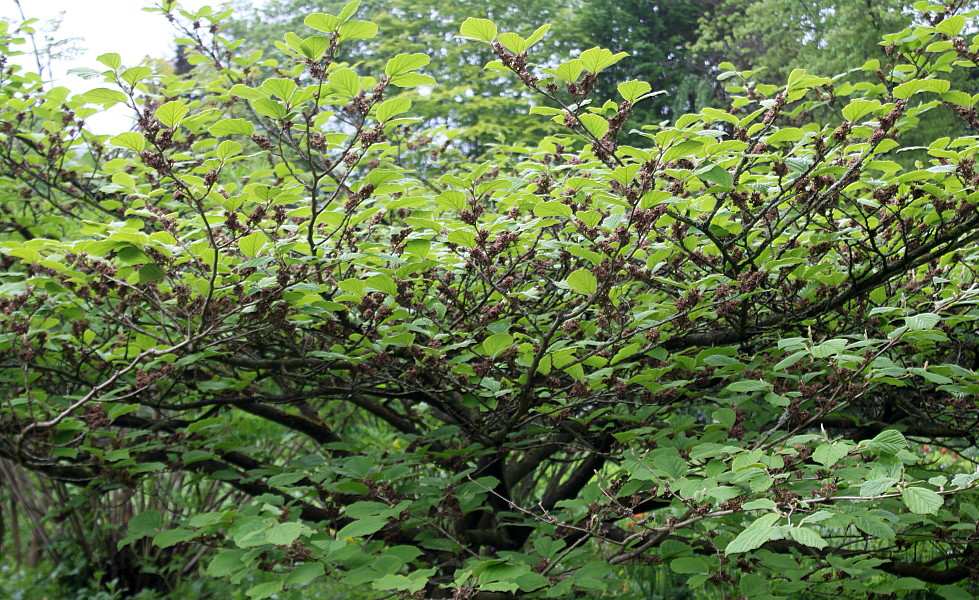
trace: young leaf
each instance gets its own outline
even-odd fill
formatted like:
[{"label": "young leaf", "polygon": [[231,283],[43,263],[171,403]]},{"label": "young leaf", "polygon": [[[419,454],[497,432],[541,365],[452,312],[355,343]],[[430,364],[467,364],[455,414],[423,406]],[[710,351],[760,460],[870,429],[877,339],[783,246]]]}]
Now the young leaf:
[{"label": "young leaf", "polygon": [[229,118],[218,121],[209,127],[208,131],[212,136],[219,137],[229,135],[239,134],[249,136],[253,135],[255,130],[253,125],[250,121],[243,119]]},{"label": "young leaf", "polygon": [[171,101],[161,105],[157,110],[155,114],[156,118],[166,127],[173,128],[177,126],[184,118],[188,112],[188,107],[181,101]]},{"label": "young leaf", "polygon": [[609,123],[605,118],[595,114],[587,113],[579,116],[579,119],[587,131],[593,136],[598,139],[602,139],[608,130],[609,128]]},{"label": "young leaf", "polygon": [[223,140],[218,146],[216,153],[218,159],[223,160],[241,153],[242,149],[242,145],[237,142],[229,140]]},{"label": "young leaf", "polygon": [[635,102],[637,99],[651,91],[651,85],[644,81],[632,80],[618,84],[617,89],[619,93],[626,101]]},{"label": "young leaf", "polygon": [[352,69],[341,69],[332,73],[329,78],[329,87],[339,95],[345,98],[351,98],[357,95],[361,90],[361,86],[360,79]]},{"label": "young leaf", "polygon": [[429,64],[430,60],[428,55],[421,53],[415,53],[413,54],[399,54],[392,58],[386,63],[385,72],[390,78],[406,72],[416,70]]},{"label": "young leaf", "polygon": [[114,71],[120,69],[122,64],[120,55],[116,53],[106,53],[98,56],[96,60]]},{"label": "young leaf", "polygon": [[580,294],[586,295],[590,295],[595,293],[597,289],[597,280],[591,271],[584,269],[580,269],[571,273],[566,279],[566,283],[570,289]]},{"label": "young leaf", "polygon": [[572,209],[566,205],[556,201],[550,201],[537,204],[534,208],[534,214],[539,217],[543,218],[555,216],[566,217],[571,217],[573,213]]},{"label": "young leaf", "polygon": [[125,70],[121,75],[122,80],[134,86],[140,81],[152,75],[152,71],[150,68],[142,66],[137,66]]},{"label": "young leaf", "polygon": [[360,0],[353,0],[344,6],[340,13],[338,17],[341,21],[345,21],[351,18],[357,11],[361,3]]},{"label": "young leaf", "polygon": [[513,338],[510,334],[504,333],[492,335],[484,340],[482,344],[483,353],[494,358],[513,344]]},{"label": "young leaf", "polygon": [[274,545],[289,546],[299,537],[303,529],[301,524],[297,522],[283,522],[275,525],[265,532],[267,542]]},{"label": "young leaf", "polygon": [[470,17],[465,20],[460,28],[460,37],[491,43],[496,39],[498,31],[496,26],[491,20],[475,18]]},{"label": "young leaf", "polygon": [[114,137],[110,140],[110,144],[120,147],[128,148],[137,152],[140,152],[146,148],[146,140],[142,134],[135,132],[125,132]]},{"label": "young leaf", "polygon": [[411,99],[402,96],[387,100],[378,105],[376,113],[376,119],[380,122],[384,122],[400,114],[407,112],[411,106]]},{"label": "young leaf", "polygon": [[241,251],[247,257],[252,258],[258,255],[268,242],[268,237],[263,233],[259,232],[245,236],[238,240],[238,244]]},{"label": "young leaf", "polygon": [[502,46],[514,54],[520,54],[526,51],[530,44],[520,36],[511,32],[507,32],[499,35],[499,41]]},{"label": "young leaf", "polygon": [[348,21],[339,26],[339,31],[340,35],[339,40],[344,41],[354,39],[368,39],[374,37],[377,33],[378,29],[377,25],[371,22],[361,21]]},{"label": "young leaf", "polygon": [[342,23],[342,20],[332,15],[320,13],[314,13],[307,16],[304,20],[305,25],[322,32],[331,33],[335,31],[338,26]]},{"label": "young leaf", "polygon": [[613,65],[629,55],[623,51],[614,55],[607,49],[595,47],[582,52],[580,56],[581,64],[589,71],[596,74],[608,67]]}]

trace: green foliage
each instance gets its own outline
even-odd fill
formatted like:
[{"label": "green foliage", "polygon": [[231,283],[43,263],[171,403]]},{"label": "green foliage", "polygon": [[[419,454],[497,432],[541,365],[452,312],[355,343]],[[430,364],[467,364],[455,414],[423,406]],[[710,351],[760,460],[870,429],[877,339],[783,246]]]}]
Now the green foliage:
[{"label": "green foliage", "polygon": [[[14,65],[0,79],[0,387],[0,453],[14,506],[39,498],[76,531],[69,562],[50,541],[45,550],[104,595],[179,593],[211,584],[237,598],[413,595],[460,598],[601,596],[659,590],[706,598],[884,597],[971,594],[975,560],[977,372],[978,138],[922,130],[921,116],[941,103],[976,128],[975,97],[954,85],[977,68],[979,38],[960,37],[977,16],[952,5],[887,38],[892,66],[861,65],[878,80],[831,78],[795,67],[778,86],[758,82],[754,71],[725,70],[719,77],[733,98],[725,110],[707,107],[625,138],[634,109],[655,87],[640,80],[601,84],[628,60],[624,53],[590,45],[561,60],[529,62],[546,33],[440,6],[431,49],[384,35],[386,22],[408,9],[399,4],[370,23],[354,3],[305,13],[272,56],[254,52],[223,32],[231,13],[158,6],[190,45],[191,76],[161,74],[105,54],[96,89],[75,96]],[[478,81],[505,92],[516,122],[547,123],[533,144],[501,145],[477,164],[446,150],[454,133],[431,126],[423,104],[452,97],[479,109]],[[135,131],[98,137],[83,120],[115,104],[136,115]],[[441,86],[426,74],[443,49],[482,68]],[[921,161],[906,168],[898,160],[911,136],[930,136]],[[21,40],[2,29],[0,54],[16,53]],[[648,590],[632,581],[651,568]]]}]

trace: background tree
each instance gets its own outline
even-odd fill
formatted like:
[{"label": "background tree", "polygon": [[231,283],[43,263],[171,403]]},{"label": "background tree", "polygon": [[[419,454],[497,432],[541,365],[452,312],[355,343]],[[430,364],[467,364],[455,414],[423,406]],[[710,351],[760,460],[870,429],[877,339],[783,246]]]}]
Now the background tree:
[{"label": "background tree", "polygon": [[653,125],[673,120],[683,114],[717,102],[723,93],[714,80],[715,74],[708,64],[693,54],[691,48],[701,36],[699,29],[701,21],[711,22],[705,15],[712,14],[714,3],[705,1],[688,2],[678,1],[633,0],[611,3],[587,0],[570,9],[567,20],[555,24],[557,34],[567,38],[567,44],[581,51],[595,45],[629,53],[630,58],[607,68],[598,86],[598,97],[614,98],[616,85],[634,79],[646,81],[656,90],[665,91],[665,95],[647,99],[635,107],[634,122]]},{"label": "background tree", "polygon": [[[96,89],[74,97],[15,67],[0,80],[0,210],[6,220],[0,262],[0,456],[40,476],[65,483],[75,506],[92,497],[114,499],[119,513],[133,512],[116,547],[175,556],[257,599],[322,590],[457,598],[546,597],[604,594],[629,583],[630,569],[653,565],[691,594],[756,598],[824,596],[859,598],[934,593],[954,599],[973,595],[976,558],[976,240],[979,229],[974,158],[979,140],[933,132],[926,163],[906,170],[894,158],[927,109],[944,102],[974,128],[976,98],[951,86],[956,71],[975,69],[979,54],[968,15],[933,8],[921,25],[886,36],[893,66],[873,83],[853,85],[794,69],[782,86],[759,83],[751,71],[724,73],[732,107],[691,113],[631,144],[621,142],[633,106],[653,91],[648,82],[624,82],[611,98],[592,97],[604,72],[626,57],[597,47],[547,69],[527,64],[534,42],[478,17],[464,20],[458,32],[499,62],[489,67],[537,97],[527,116],[551,117],[564,133],[500,151],[479,164],[453,154],[414,115],[406,91],[425,84],[426,56],[402,52],[370,69],[343,53],[376,33],[353,2],[332,15],[312,13],[272,58],[251,52],[221,32],[228,13],[160,8],[191,42],[192,77],[162,74],[103,55]],[[116,103],[138,115],[136,131],[93,137],[83,119]],[[433,160],[444,170],[438,178],[417,175]],[[15,36],[2,36],[3,55],[16,50]],[[801,118],[827,105],[825,122]]]}]

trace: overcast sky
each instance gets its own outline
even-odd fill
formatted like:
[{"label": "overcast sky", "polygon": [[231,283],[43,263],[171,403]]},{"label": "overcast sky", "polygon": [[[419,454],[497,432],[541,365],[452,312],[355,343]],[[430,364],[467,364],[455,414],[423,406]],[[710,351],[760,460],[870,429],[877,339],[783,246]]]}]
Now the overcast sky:
[{"label": "overcast sky", "polygon": [[[46,21],[65,14],[59,32],[61,38],[80,38],[75,44],[86,51],[70,61],[62,61],[54,65],[56,83],[78,92],[102,86],[98,80],[86,80],[66,75],[67,70],[76,67],[105,68],[96,61],[98,55],[113,52],[120,54],[124,66],[134,66],[146,57],[172,59],[176,49],[171,41],[174,36],[170,25],[160,13],[147,13],[140,9],[152,5],[153,0],[20,0],[27,17]],[[89,119],[89,125],[99,133],[117,133],[128,129],[127,116],[117,111],[112,115]],[[20,24],[20,15],[14,0],[0,0],[0,18]],[[180,5],[190,10],[196,10],[205,5],[219,6],[222,1],[192,0],[179,0]],[[33,62],[21,62],[36,71]],[[43,22],[34,26],[43,29]]]}]

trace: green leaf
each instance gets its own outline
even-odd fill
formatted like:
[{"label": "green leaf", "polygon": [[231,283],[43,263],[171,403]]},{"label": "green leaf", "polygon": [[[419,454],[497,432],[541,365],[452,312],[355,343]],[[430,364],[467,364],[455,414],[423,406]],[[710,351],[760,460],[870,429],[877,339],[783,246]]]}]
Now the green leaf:
[{"label": "green leaf", "polygon": [[152,71],[150,68],[142,66],[135,66],[137,67],[132,67],[122,72],[120,76],[123,81],[133,86],[143,79],[144,79],[152,75]]},{"label": "green leaf", "polygon": [[975,600],[975,596],[971,593],[962,587],[953,585],[943,585],[936,589],[938,596],[944,600]]},{"label": "green leaf", "polygon": [[797,542],[806,546],[822,549],[828,545],[825,539],[813,530],[805,527],[791,527],[789,531],[790,536]]},{"label": "green leaf", "polygon": [[963,15],[957,15],[945,19],[935,26],[936,31],[952,37],[958,36],[964,28],[966,24],[966,17]]},{"label": "green leaf", "polygon": [[325,573],[325,567],[323,563],[319,562],[307,562],[295,568],[286,578],[284,583],[287,585],[301,585],[309,582],[321,576]]},{"label": "green leaf", "polygon": [[337,538],[354,537],[363,537],[377,532],[387,524],[387,517],[381,516],[372,516],[350,522],[335,534]]},{"label": "green leaf", "polygon": [[125,94],[119,91],[106,88],[97,88],[84,93],[82,96],[87,103],[98,104],[106,108],[110,107],[121,102],[125,102],[128,98]]},{"label": "green leaf", "polygon": [[597,280],[594,275],[590,270],[580,269],[573,272],[567,277],[566,282],[567,286],[574,291],[580,294],[586,295],[590,295],[595,293],[597,289]]},{"label": "green leaf", "polygon": [[894,97],[901,99],[906,99],[915,94],[926,92],[936,93],[940,94],[950,91],[950,84],[947,80],[931,79],[914,80],[903,83],[895,87],[893,91]]},{"label": "green leaf", "polygon": [[158,530],[162,528],[162,516],[160,512],[156,510],[148,510],[140,513],[131,518],[128,524],[128,531],[131,533],[146,535],[155,534]]},{"label": "green leaf", "polygon": [[529,48],[529,43],[520,36],[511,32],[499,34],[499,41],[502,46],[514,54],[521,54]]},{"label": "green leaf", "polygon": [[855,99],[850,102],[842,111],[844,118],[851,122],[855,122],[862,117],[869,113],[881,109],[881,102],[877,100]]},{"label": "green leaf", "polygon": [[888,492],[899,480],[896,478],[880,478],[864,482],[860,487],[860,493],[864,496],[880,496]]},{"label": "green leaf", "polygon": [[303,528],[301,524],[296,522],[284,522],[275,525],[266,531],[266,541],[271,544],[278,545],[289,546],[301,535]]},{"label": "green leaf", "polygon": [[235,141],[227,140],[223,140],[218,146],[215,153],[218,159],[222,161],[234,156],[240,154],[243,148],[241,144]]},{"label": "green leaf", "polygon": [[883,454],[893,455],[903,449],[907,448],[907,441],[901,432],[891,429],[882,432],[869,441],[864,444],[867,449],[873,451]]},{"label": "green leaf", "polygon": [[314,13],[307,16],[304,20],[304,24],[307,26],[322,32],[331,33],[343,22],[338,18],[332,15],[320,13]]},{"label": "green leaf", "polygon": [[188,108],[185,103],[178,101],[171,101],[163,104],[158,108],[155,114],[156,118],[164,125],[171,128],[176,127],[184,118],[188,112]]},{"label": "green leaf", "polygon": [[361,21],[348,21],[339,26],[339,31],[340,35],[339,40],[344,41],[355,39],[368,39],[374,37],[378,31],[377,25],[371,22]]},{"label": "green leaf", "polygon": [[141,133],[135,132],[125,132],[114,137],[109,141],[113,145],[119,147],[127,148],[137,152],[140,152],[145,149],[147,143],[145,138]]},{"label": "green leaf", "polygon": [[534,210],[535,215],[542,218],[555,216],[566,217],[571,217],[573,213],[572,209],[566,205],[556,201],[547,201],[535,205]]},{"label": "green leaf", "polygon": [[195,531],[187,529],[177,528],[179,529],[165,530],[155,535],[153,539],[153,544],[161,548],[167,548],[183,542],[189,541],[198,535]]},{"label": "green leaf", "polygon": [[421,53],[416,53],[412,54],[399,54],[387,61],[385,68],[385,74],[391,77],[407,72],[416,70],[430,63],[430,59],[428,55]]},{"label": "green leaf", "polygon": [[942,496],[935,492],[921,487],[907,487],[902,492],[902,499],[906,507],[912,512],[916,514],[921,514],[936,513],[943,504],[943,500]]},{"label": "green leaf", "polygon": [[683,574],[687,574],[706,573],[710,571],[710,567],[706,560],[700,557],[682,557],[671,561],[670,568],[674,573]]},{"label": "green leaf", "polygon": [[219,137],[229,135],[239,134],[249,136],[253,135],[255,131],[254,126],[251,121],[243,119],[229,118],[218,121],[209,127],[208,131],[212,136]]},{"label": "green leaf", "polygon": [[608,67],[613,65],[629,55],[625,52],[621,52],[614,55],[607,49],[595,47],[582,52],[579,58],[584,68],[596,74]]},{"label": "green leaf", "polygon": [[578,116],[579,120],[588,132],[598,139],[603,139],[609,128],[609,122],[603,117],[589,113]]},{"label": "green leaf", "polygon": [[498,31],[496,26],[491,20],[475,18],[470,17],[465,20],[460,28],[460,37],[491,43],[496,39]]},{"label": "green leaf", "polygon": [[626,346],[621,349],[610,359],[609,364],[612,365],[616,364],[637,354],[642,345],[638,343],[634,343]]},{"label": "green leaf", "polygon": [[779,530],[772,525],[779,520],[779,514],[767,514],[760,517],[728,544],[724,551],[726,555],[748,552],[758,548],[771,539],[772,535]]},{"label": "green leaf", "polygon": [[734,183],[733,176],[725,169],[719,165],[715,164],[699,168],[695,173],[699,178],[724,187],[733,187]]},{"label": "green leaf", "polygon": [[854,525],[860,530],[875,537],[888,540],[895,538],[895,531],[881,519],[876,517],[861,515],[858,514],[853,516],[852,521]]},{"label": "green leaf", "polygon": [[239,248],[244,255],[250,258],[257,256],[268,243],[268,238],[264,233],[259,232],[242,237],[238,241]]},{"label": "green leaf", "polygon": [[166,277],[166,273],[159,267],[155,264],[149,263],[141,267],[138,272],[138,280],[140,284],[149,283],[163,279]]},{"label": "green leaf", "polygon": [[572,59],[559,65],[555,71],[556,75],[568,82],[572,82],[577,80],[584,68],[584,67],[580,59]]},{"label": "green leaf", "polygon": [[632,102],[644,95],[651,92],[652,88],[650,84],[644,81],[632,80],[618,84],[617,89],[618,93],[627,101]]},{"label": "green leaf", "polygon": [[297,84],[292,79],[282,78],[274,78],[266,80],[261,87],[264,92],[277,97],[281,100],[287,102],[292,98],[298,88]]},{"label": "green leaf", "polygon": [[279,102],[270,98],[262,98],[251,101],[251,104],[255,111],[264,116],[275,119],[284,119],[287,114],[286,108]]},{"label": "green leaf", "polygon": [[322,36],[312,36],[300,42],[300,52],[306,57],[313,60],[319,60],[329,48],[329,39]]},{"label": "green leaf", "polygon": [[368,287],[391,296],[396,296],[398,292],[397,284],[391,276],[384,274],[377,274],[367,278],[366,283]]},{"label": "green leaf", "polygon": [[391,79],[390,83],[398,87],[405,88],[411,88],[426,85],[433,85],[437,82],[433,77],[415,72],[407,72],[396,76]]},{"label": "green leaf", "polygon": [[850,447],[844,443],[840,442],[824,443],[817,447],[813,453],[812,457],[815,461],[824,466],[831,466],[847,455],[850,451]]},{"label": "green leaf", "polygon": [[692,155],[703,146],[703,142],[692,140],[686,140],[671,146],[663,155],[662,162],[671,162],[684,157]]},{"label": "green leaf", "polygon": [[345,21],[351,18],[357,11],[361,3],[360,0],[353,0],[345,5],[338,16],[341,21]]},{"label": "green leaf", "polygon": [[244,567],[243,559],[248,551],[245,550],[236,549],[220,551],[210,562],[207,568],[207,574],[213,577],[220,577],[228,575],[235,571]]},{"label": "green leaf", "polygon": [[328,82],[329,88],[342,97],[347,98],[352,98],[361,92],[361,84],[360,79],[352,69],[341,69],[332,73],[329,78]]},{"label": "green leaf", "polygon": [[785,141],[794,142],[802,139],[805,133],[801,128],[782,128],[769,136],[764,142],[770,145],[775,145]]},{"label": "green leaf", "polygon": [[935,329],[942,319],[940,315],[933,313],[921,313],[904,318],[904,326],[910,331],[925,331]]},{"label": "green leaf", "polygon": [[376,119],[380,122],[384,122],[400,114],[407,112],[411,106],[411,100],[406,97],[400,96],[385,101],[378,105],[376,113]]},{"label": "green leaf", "polygon": [[728,385],[726,389],[733,392],[752,392],[772,389],[772,384],[766,381],[754,379],[755,380],[745,380],[734,382]]},{"label": "green leaf", "polygon": [[272,596],[282,591],[284,585],[282,581],[272,581],[259,584],[252,587],[246,591],[246,595],[250,597],[253,600],[262,600]]},{"label": "green leaf", "polygon": [[512,335],[505,333],[498,334],[492,335],[482,342],[483,353],[495,358],[501,353],[512,345],[513,341]]},{"label": "green leaf", "polygon": [[116,53],[106,53],[98,56],[96,60],[114,71],[120,69],[122,64],[120,55]]},{"label": "green leaf", "polygon": [[549,30],[550,24],[546,24],[541,26],[532,33],[527,39],[528,47],[532,46],[538,42],[543,39],[543,38]]}]

